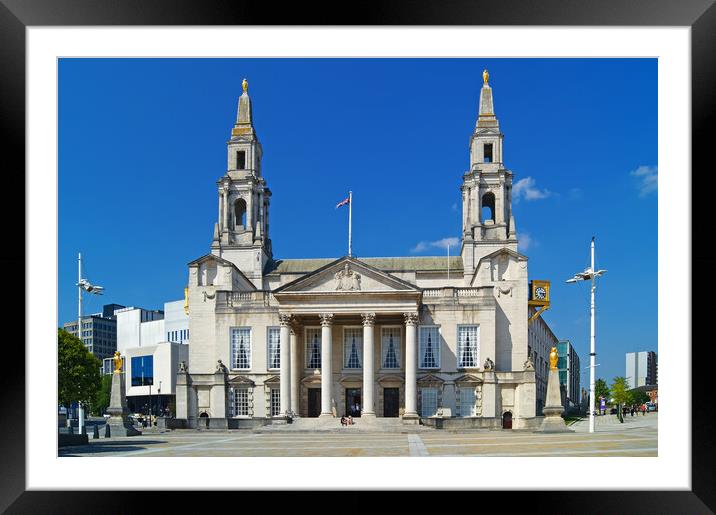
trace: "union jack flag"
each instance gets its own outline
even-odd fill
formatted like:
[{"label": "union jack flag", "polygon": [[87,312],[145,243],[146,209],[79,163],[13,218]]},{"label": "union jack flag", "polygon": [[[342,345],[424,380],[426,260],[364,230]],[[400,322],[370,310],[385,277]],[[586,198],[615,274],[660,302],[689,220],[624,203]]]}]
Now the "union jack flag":
[{"label": "union jack flag", "polygon": [[344,205],[346,205],[350,203],[350,197],[348,197],[340,202],[336,205],[336,209]]}]

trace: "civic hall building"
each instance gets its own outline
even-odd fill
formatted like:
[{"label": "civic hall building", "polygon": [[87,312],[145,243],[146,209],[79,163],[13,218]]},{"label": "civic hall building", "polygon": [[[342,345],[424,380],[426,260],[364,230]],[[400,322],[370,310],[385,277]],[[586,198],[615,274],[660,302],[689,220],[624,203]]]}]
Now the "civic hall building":
[{"label": "civic hall building", "polygon": [[350,415],[377,422],[392,417],[411,424],[440,412],[473,427],[537,427],[535,354],[528,343],[528,258],[520,254],[512,205],[513,173],[503,165],[503,135],[494,111],[492,90],[485,72],[476,125],[470,140],[470,169],[462,175],[462,240],[460,256],[302,259],[277,259],[272,255],[270,212],[271,192],[261,170],[262,148],[254,129],[247,81],[243,82],[236,121],[227,145],[227,172],[217,181],[218,210],[210,253],[189,263],[188,301],[190,342],[188,362],[180,364],[177,380],[177,418],[186,420],[186,427],[240,427],[314,416],[336,425],[335,417]]}]

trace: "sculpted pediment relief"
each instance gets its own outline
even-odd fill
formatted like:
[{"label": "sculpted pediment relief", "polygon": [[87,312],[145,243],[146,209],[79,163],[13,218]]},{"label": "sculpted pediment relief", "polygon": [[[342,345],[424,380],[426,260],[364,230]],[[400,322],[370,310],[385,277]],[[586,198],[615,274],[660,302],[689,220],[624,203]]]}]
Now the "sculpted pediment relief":
[{"label": "sculpted pediment relief", "polygon": [[314,272],[276,289],[274,293],[297,293],[301,292],[318,293],[344,293],[363,292],[420,291],[417,287],[400,279],[352,258],[342,258]]}]

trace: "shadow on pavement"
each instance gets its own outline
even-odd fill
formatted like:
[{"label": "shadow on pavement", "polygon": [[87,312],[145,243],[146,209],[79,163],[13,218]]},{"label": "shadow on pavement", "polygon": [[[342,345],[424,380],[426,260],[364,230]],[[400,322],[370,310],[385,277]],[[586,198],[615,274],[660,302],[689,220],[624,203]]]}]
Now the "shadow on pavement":
[{"label": "shadow on pavement", "polygon": [[59,449],[58,457],[75,457],[80,455],[118,452],[125,453],[142,450],[146,450],[148,446],[169,443],[165,440],[117,441],[104,440],[104,441],[89,441],[92,442],[88,445],[63,447]]}]

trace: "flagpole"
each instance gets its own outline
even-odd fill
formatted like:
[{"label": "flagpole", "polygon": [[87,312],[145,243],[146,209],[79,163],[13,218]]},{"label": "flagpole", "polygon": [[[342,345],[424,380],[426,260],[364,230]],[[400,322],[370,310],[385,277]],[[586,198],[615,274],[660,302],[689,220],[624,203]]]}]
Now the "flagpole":
[{"label": "flagpole", "polygon": [[352,191],[349,191],[349,222],[348,245],[348,256],[351,257],[352,255]]}]

